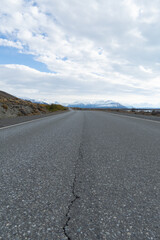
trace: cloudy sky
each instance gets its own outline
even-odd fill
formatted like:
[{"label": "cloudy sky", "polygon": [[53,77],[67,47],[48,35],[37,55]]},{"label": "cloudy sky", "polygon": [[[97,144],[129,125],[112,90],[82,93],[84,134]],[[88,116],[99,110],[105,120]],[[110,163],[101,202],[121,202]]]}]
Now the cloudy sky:
[{"label": "cloudy sky", "polygon": [[160,106],[160,0],[154,0],[55,0],[1,0],[0,15],[0,89],[20,97],[25,97],[44,100],[50,102],[58,101],[62,102],[105,100],[114,100],[126,105],[143,106],[148,104],[156,107]]}]

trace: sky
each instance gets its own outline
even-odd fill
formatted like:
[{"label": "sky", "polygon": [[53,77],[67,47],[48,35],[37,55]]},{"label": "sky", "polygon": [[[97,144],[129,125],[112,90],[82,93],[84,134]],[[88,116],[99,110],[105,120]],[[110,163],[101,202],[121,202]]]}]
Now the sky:
[{"label": "sky", "polygon": [[76,101],[86,101],[111,100],[119,102],[122,104],[140,107],[150,106],[155,107],[160,107],[160,0],[154,0],[60,0],[1,0],[0,15],[0,89],[16,96],[25,98],[29,98],[51,102],[70,103]]}]

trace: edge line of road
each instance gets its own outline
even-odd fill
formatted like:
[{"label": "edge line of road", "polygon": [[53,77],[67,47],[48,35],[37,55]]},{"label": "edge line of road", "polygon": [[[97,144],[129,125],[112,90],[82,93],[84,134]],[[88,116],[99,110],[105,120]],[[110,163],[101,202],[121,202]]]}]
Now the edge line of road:
[{"label": "edge line of road", "polygon": [[156,121],[156,120],[149,119],[138,117],[134,117],[126,115],[123,115],[118,113],[114,113],[106,112],[108,113],[115,116],[116,115],[128,118],[130,118],[142,120],[150,122],[159,123],[160,125],[160,121]]},{"label": "edge line of road", "polygon": [[0,131],[1,130],[9,128],[16,126],[22,125],[28,123],[40,120],[49,118],[53,116],[55,116],[56,119],[59,115],[62,115],[60,114],[55,114],[57,115],[53,115],[45,117],[35,119],[23,122],[10,125],[4,127],[0,127]]}]

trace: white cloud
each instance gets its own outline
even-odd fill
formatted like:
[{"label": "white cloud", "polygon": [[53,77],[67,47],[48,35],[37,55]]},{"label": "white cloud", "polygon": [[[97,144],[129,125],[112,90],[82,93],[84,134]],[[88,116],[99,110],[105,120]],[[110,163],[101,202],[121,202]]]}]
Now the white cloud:
[{"label": "white cloud", "polygon": [[10,40],[0,38],[0,46],[4,46],[13,47],[19,49],[23,49],[22,45],[18,40],[17,42],[9,41]]},{"label": "white cloud", "polygon": [[[36,70],[17,65],[5,65],[1,66],[1,81],[5,79],[5,84],[1,82],[2,87],[6,86],[21,95],[24,93],[24,86],[30,89],[29,83],[33,91],[26,93],[27,94],[34,92],[35,96],[44,98],[46,93],[48,100],[57,100],[63,97],[63,101],[71,101],[72,99],[87,98],[105,98],[134,102],[134,97],[139,101],[150,100],[154,99],[152,95],[155,89],[158,102],[159,86],[160,83],[156,80],[160,74],[160,70],[156,64],[159,60],[159,55],[160,47],[159,38],[160,16],[159,11],[160,3],[155,0],[151,2],[148,0],[122,0],[118,1],[108,0],[98,0],[78,1],[72,0],[68,1],[50,0],[29,1],[19,0],[14,1],[8,0],[2,0],[0,12],[0,33],[6,38],[0,39],[0,45],[18,48],[21,53],[33,54],[35,60],[44,63],[52,73],[42,73]],[[152,87],[152,80],[154,83]]]},{"label": "white cloud", "polygon": [[107,77],[101,76],[95,76],[95,74],[81,75],[77,76],[76,81],[74,75],[69,77],[65,75],[51,73],[41,72],[37,70],[21,65],[12,65],[8,64],[6,65],[0,65],[0,79],[3,79],[3,82],[0,82],[0,88],[3,90],[7,90],[11,93],[20,97],[26,97],[43,100],[50,102],[58,101],[62,103],[66,102],[70,102],[78,100],[94,100],[111,99],[122,102],[124,104],[130,104],[142,102],[150,102],[150,96],[158,105],[159,101],[159,95],[160,87],[158,90],[157,86],[159,86],[159,78],[154,79],[154,85],[150,79],[144,87],[143,83],[139,84],[138,80],[132,78],[128,76],[128,78],[124,75],[117,73],[108,72]]},{"label": "white cloud", "polygon": [[144,66],[139,66],[139,69],[144,72],[147,73],[151,74],[152,72],[153,74],[152,69],[143,67]]},{"label": "white cloud", "polygon": [[140,6],[137,4],[136,4],[134,0],[124,0],[124,6],[127,7],[131,17],[134,19],[132,20],[136,20],[139,16],[140,12]]},{"label": "white cloud", "polygon": [[146,39],[143,37],[141,32],[137,29],[131,29],[133,30],[129,31],[129,33],[131,36],[145,41]]}]

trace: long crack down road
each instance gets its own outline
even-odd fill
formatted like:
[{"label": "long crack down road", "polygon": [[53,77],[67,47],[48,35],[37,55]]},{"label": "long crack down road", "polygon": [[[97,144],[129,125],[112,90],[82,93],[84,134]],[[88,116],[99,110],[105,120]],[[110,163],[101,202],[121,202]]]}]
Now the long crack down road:
[{"label": "long crack down road", "polygon": [[103,112],[85,111],[71,111],[65,113],[10,127],[0,129],[0,239],[7,240],[99,240],[152,240],[160,240],[160,196],[159,192],[160,176],[160,123],[143,119],[133,118]]}]

